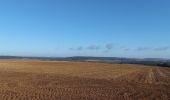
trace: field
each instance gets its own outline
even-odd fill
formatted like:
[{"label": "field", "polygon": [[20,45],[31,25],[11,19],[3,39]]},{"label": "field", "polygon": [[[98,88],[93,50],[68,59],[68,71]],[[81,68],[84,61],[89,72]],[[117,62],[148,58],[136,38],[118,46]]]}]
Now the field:
[{"label": "field", "polygon": [[63,61],[59,62],[55,61],[21,60],[0,60],[0,100],[170,100],[170,68],[166,68],[147,66],[141,65],[119,64],[110,64],[79,62],[65,62]]}]

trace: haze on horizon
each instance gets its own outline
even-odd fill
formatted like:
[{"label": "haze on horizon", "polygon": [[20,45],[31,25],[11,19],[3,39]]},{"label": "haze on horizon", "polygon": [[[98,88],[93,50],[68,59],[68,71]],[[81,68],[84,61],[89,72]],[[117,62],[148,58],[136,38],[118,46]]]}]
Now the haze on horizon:
[{"label": "haze on horizon", "polygon": [[140,58],[170,58],[170,0],[0,0],[0,55],[32,56],[50,56],[54,57],[77,56],[100,56]]}]

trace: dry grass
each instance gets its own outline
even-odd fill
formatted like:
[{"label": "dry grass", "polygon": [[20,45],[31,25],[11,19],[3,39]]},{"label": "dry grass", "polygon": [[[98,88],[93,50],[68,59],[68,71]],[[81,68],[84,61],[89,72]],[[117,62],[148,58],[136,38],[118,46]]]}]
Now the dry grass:
[{"label": "dry grass", "polygon": [[92,63],[74,62],[60,62],[40,61],[22,60],[24,61],[14,60],[0,60],[0,100],[141,100],[166,100],[170,99],[170,68],[151,67],[139,65],[111,64]]}]

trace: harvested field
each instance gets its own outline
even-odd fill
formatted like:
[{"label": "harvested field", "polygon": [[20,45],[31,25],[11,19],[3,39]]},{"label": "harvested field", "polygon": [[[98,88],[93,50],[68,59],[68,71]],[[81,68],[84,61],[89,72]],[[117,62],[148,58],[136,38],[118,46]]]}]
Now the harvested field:
[{"label": "harvested field", "polygon": [[166,68],[146,66],[141,65],[119,64],[103,64],[101,63],[71,62],[43,61],[33,60],[35,61],[27,60],[0,60],[0,100],[170,100],[170,68]]}]

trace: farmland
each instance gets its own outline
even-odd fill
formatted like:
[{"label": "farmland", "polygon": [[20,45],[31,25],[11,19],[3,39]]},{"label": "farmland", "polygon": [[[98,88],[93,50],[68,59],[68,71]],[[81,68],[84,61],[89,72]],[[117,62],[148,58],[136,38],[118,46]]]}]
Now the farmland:
[{"label": "farmland", "polygon": [[160,100],[170,100],[170,68],[154,67],[150,66],[126,64],[107,64],[101,63],[79,62],[55,61],[50,61],[28,60],[0,60],[0,100],[133,100],[131,99],[138,100],[153,100],[151,99]]}]

